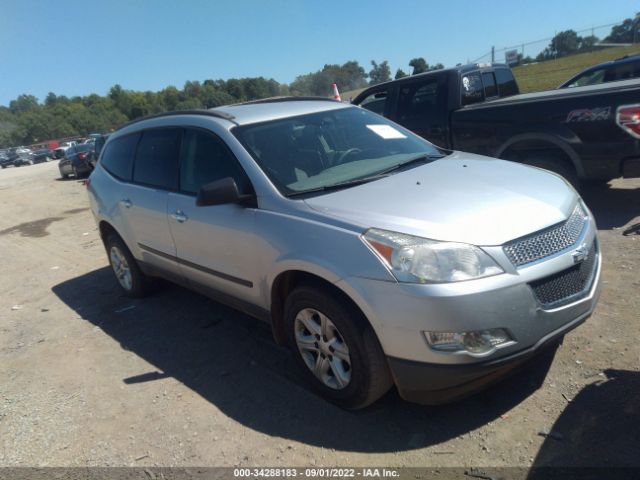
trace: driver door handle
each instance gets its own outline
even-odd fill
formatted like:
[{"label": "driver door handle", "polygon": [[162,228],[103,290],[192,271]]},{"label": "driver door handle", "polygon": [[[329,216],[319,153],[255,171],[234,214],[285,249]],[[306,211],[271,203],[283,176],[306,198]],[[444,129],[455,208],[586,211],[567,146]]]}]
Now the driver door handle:
[{"label": "driver door handle", "polygon": [[127,198],[125,198],[121,200],[121,202],[125,208],[130,208],[132,206],[132,202]]},{"label": "driver door handle", "polygon": [[183,223],[188,220],[188,217],[181,211],[183,210],[177,210],[169,216],[173,219],[180,223]]}]

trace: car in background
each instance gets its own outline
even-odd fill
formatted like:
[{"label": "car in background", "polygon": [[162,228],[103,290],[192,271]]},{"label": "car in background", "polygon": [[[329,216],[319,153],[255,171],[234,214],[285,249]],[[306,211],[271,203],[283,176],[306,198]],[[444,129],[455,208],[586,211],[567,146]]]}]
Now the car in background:
[{"label": "car in background", "polygon": [[32,165],[35,163],[34,156],[33,152],[29,149],[24,147],[20,147],[13,149],[13,154],[10,154],[14,166],[18,167],[19,166]]},{"label": "car in background", "polygon": [[66,179],[70,174],[79,179],[87,176],[93,170],[95,153],[94,145],[90,144],[81,144],[70,147],[66,150],[64,158],[61,159],[58,165],[61,177]]},{"label": "car in background", "polygon": [[104,146],[106,142],[109,137],[109,134],[103,134],[95,138],[94,145],[94,155],[91,160],[93,168],[95,168],[97,161]]},{"label": "car in background", "polygon": [[49,160],[54,158],[54,151],[48,148],[44,149],[37,150],[33,153],[33,157],[34,163],[41,163],[48,162]]},{"label": "car in background", "polygon": [[60,145],[58,148],[54,149],[54,158],[59,159],[65,158],[65,154],[68,149],[71,148],[71,145]]},{"label": "car in background", "polygon": [[12,165],[12,161],[9,158],[8,151],[6,150],[4,151],[0,151],[0,167],[4,169],[7,166]]},{"label": "car in background", "polygon": [[640,55],[633,55],[619,58],[615,60],[596,65],[588,68],[579,73],[562,84],[557,88],[569,88],[606,83],[615,81],[626,80],[640,77]]}]

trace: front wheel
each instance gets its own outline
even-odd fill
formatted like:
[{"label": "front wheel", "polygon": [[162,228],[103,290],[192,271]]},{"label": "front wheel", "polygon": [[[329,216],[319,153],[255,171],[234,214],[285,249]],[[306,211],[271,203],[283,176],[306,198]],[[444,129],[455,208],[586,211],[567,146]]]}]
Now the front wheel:
[{"label": "front wheel", "polygon": [[327,293],[321,288],[303,285],[297,288],[288,296],[285,306],[285,325],[296,361],[315,390],[324,397],[343,408],[354,409],[364,408],[375,401],[387,392],[393,383],[384,354],[373,330],[361,313],[347,302]]},{"label": "front wheel", "polygon": [[152,280],[141,271],[135,259],[122,239],[116,234],[112,234],[105,240],[105,245],[112,270],[120,286],[126,295],[133,298],[138,298],[146,296],[152,285]]}]

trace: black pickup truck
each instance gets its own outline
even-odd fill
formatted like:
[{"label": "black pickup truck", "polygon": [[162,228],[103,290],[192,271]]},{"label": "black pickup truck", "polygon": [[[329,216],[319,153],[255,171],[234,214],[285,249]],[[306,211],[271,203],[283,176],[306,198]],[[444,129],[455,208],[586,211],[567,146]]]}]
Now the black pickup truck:
[{"label": "black pickup truck", "polygon": [[511,70],[503,64],[473,64],[416,75],[370,87],[355,97],[353,103],[383,115],[413,131],[438,146],[521,162],[550,170],[562,175],[575,185],[581,180],[607,180],[618,177],[640,177],[640,80],[621,81],[598,85],[554,90],[521,95]]}]

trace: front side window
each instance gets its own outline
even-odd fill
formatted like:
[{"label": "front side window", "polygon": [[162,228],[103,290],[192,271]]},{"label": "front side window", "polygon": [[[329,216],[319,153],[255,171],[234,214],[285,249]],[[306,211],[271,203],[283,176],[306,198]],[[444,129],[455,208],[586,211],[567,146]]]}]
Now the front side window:
[{"label": "front side window", "polygon": [[241,193],[248,193],[250,189],[249,181],[242,168],[229,150],[220,139],[209,133],[197,130],[187,129],[183,138],[182,145],[180,171],[180,190],[186,193],[196,194],[202,186],[214,181],[229,177],[234,179]]},{"label": "front side window", "polygon": [[569,84],[566,86],[570,88],[591,85],[599,84],[604,82],[606,70],[605,68],[601,68],[581,75]]},{"label": "front side window", "polygon": [[397,113],[398,121],[404,125],[407,122],[417,119],[422,121],[426,118],[430,120],[434,116],[439,116],[441,112],[446,105],[446,95],[444,95],[441,85],[440,76],[426,81],[408,83],[400,87]]},{"label": "front side window", "polygon": [[133,176],[134,182],[147,186],[170,190],[178,190],[178,163],[180,140],[182,131],[178,128],[163,128],[144,131],[138,145],[135,158]]},{"label": "front side window", "polygon": [[139,134],[131,134],[125,136],[119,137],[109,142],[106,146],[99,162],[103,167],[115,177],[125,181],[131,181],[133,160],[135,149],[139,138]]},{"label": "front side window", "polygon": [[402,164],[416,159],[442,157],[443,152],[423,139],[381,117],[361,108],[349,107],[234,128],[233,133],[275,185],[282,193],[288,196],[331,188],[346,188],[345,184],[363,181],[397,168],[401,168]]},{"label": "front side window", "polygon": [[484,99],[483,86],[481,76],[479,72],[473,72],[468,74],[462,75],[461,84],[462,105],[467,105],[483,101]]},{"label": "front side window", "polygon": [[383,115],[385,110],[388,93],[387,89],[382,91],[378,91],[369,95],[362,100],[359,104],[360,106],[380,115]]}]

